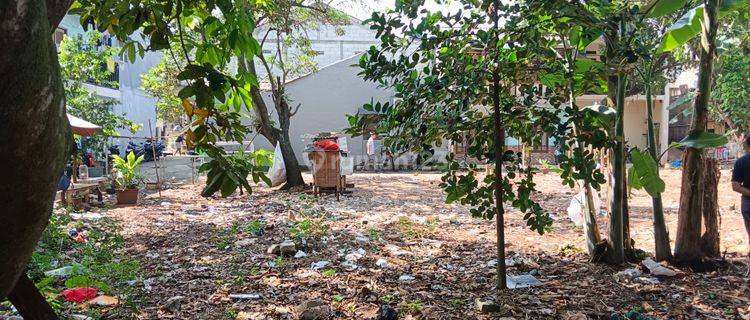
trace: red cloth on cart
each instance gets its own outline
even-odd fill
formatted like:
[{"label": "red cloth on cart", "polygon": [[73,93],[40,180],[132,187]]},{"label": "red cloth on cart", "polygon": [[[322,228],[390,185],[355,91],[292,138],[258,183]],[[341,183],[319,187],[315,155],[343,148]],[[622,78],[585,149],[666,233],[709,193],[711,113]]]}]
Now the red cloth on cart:
[{"label": "red cloth on cart", "polygon": [[314,146],[323,150],[330,151],[337,151],[339,150],[339,146],[336,142],[328,140],[321,140],[323,141],[318,141],[314,142]]}]

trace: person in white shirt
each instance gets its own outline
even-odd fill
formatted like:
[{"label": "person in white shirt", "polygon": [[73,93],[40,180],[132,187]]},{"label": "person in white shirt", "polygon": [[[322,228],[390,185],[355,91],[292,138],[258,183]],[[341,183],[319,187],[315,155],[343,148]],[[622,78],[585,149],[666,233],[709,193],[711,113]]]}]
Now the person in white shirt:
[{"label": "person in white shirt", "polygon": [[368,163],[372,161],[372,169],[378,171],[382,171],[382,163],[381,159],[382,149],[382,144],[378,137],[377,133],[371,131],[371,135],[367,142],[367,147]]}]

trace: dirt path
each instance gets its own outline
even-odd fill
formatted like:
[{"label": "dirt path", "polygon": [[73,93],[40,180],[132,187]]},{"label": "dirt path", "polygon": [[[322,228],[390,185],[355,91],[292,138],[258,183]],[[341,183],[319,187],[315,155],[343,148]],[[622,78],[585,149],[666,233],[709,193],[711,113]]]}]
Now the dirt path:
[{"label": "dirt path", "polygon": [[[254,194],[221,199],[200,198],[198,186],[186,186],[165,191],[162,198],[152,193],[139,206],[115,208],[108,213],[122,220],[126,239],[131,245],[127,253],[140,258],[146,274],[145,288],[139,303],[142,307],[141,319],[297,319],[297,306],[305,300],[319,299],[331,307],[333,319],[374,319],[380,303],[399,309],[401,319],[492,319],[498,317],[477,312],[473,300],[492,297],[494,290],[494,222],[471,218],[466,207],[444,203],[444,195],[439,188],[440,174],[356,174],[348,179],[357,187],[338,202],[332,197],[319,198],[258,188]],[[719,193],[722,212],[722,249],[733,264],[728,269],[709,274],[683,274],[651,284],[617,282],[612,275],[622,269],[588,263],[581,251],[585,246],[582,231],[570,222],[565,211],[575,191],[559,185],[559,179],[551,175],[540,176],[538,197],[556,219],[551,234],[540,235],[527,229],[518,212],[511,212],[506,219],[507,249],[514,264],[508,271],[512,274],[534,273],[543,286],[513,290],[503,296],[505,317],[521,319],[610,319],[612,312],[638,311],[659,318],[692,319],[731,319],[750,312],[747,258],[741,257],[748,249],[740,214],[731,208],[740,204],[728,185],[728,172],[724,172]],[[638,247],[652,252],[650,198],[638,191],[631,201],[631,229]],[[668,189],[665,196],[668,224],[674,235],[679,189],[679,171],[664,171]],[[301,232],[297,246],[307,256],[281,258],[266,251],[268,247]],[[168,299],[183,295],[180,308],[162,308]],[[229,294],[248,294],[245,300],[231,299]],[[327,262],[325,267],[315,270],[310,266]],[[600,230],[607,230],[602,216]]]}]

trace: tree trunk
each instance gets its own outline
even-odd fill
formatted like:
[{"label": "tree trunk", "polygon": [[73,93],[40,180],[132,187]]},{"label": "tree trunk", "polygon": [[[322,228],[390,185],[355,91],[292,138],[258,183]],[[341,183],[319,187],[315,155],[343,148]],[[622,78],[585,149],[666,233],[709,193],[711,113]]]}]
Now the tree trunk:
[{"label": "tree trunk", "polygon": [[622,210],[623,232],[623,247],[625,251],[627,260],[628,259],[634,258],[635,253],[634,250],[634,241],[630,235],[629,212],[629,208],[627,186],[627,172],[626,168],[623,168],[623,177],[625,180],[625,185],[622,185],[625,191],[621,193],[623,198],[622,203]]},{"label": "tree trunk", "polygon": [[[705,256],[701,244],[701,223],[704,200],[704,187],[702,181],[706,171],[703,150],[694,148],[687,148],[684,157],[684,163],[676,239],[674,257],[680,263],[694,263],[699,261]],[[708,106],[711,88],[713,63],[715,52],[715,45],[717,29],[717,0],[705,0],[704,5],[704,18],[701,35],[701,53],[699,65],[698,86],[694,104],[693,117],[691,127],[691,133],[706,131],[708,116]]]},{"label": "tree trunk", "polygon": [[[500,112],[500,79],[499,70],[495,68],[492,75],[493,105],[494,152],[495,170],[495,181],[494,188],[495,202],[497,254],[497,266],[496,264],[497,275],[498,303],[501,296],[501,291],[507,288],[506,277],[504,221],[503,192],[502,186],[503,182],[502,168],[505,137],[505,133]],[[499,8],[499,0],[494,0],[493,13],[493,19],[495,34],[495,45],[499,40],[499,16],[498,12]]]},{"label": "tree trunk", "polygon": [[288,189],[294,187],[304,186],[305,183],[302,177],[301,169],[298,162],[289,138],[288,131],[284,134],[281,134],[278,139],[284,160],[287,180],[282,189]]},{"label": "tree trunk", "polygon": [[[590,184],[587,180],[583,180],[581,188],[584,192],[585,200],[583,215],[584,219],[584,233],[586,237],[587,250],[592,260],[600,260],[597,246],[601,241],[600,231],[596,222],[596,216],[600,208],[595,207],[593,196],[594,191]],[[574,110],[578,107],[575,102],[575,93],[572,70],[571,69],[575,62],[575,53],[571,57],[570,53],[567,57],[569,70],[568,79],[570,80],[568,84],[569,98],[569,107]],[[583,148],[576,140],[575,144],[575,148]],[[574,126],[573,133],[577,135],[577,130]]]},{"label": "tree trunk", "polygon": [[8,300],[12,303],[25,320],[56,320],[58,318],[54,311],[46,301],[46,300],[38,290],[35,284],[24,274],[19,277],[14,288],[8,296]]},{"label": "tree trunk", "polygon": [[584,216],[584,231],[586,236],[586,240],[588,252],[592,257],[597,253],[597,244],[599,244],[601,240],[600,233],[596,220],[596,215],[599,208],[595,208],[593,197],[593,189],[588,182],[584,182],[583,189],[585,193],[586,201],[586,209],[583,214]]},{"label": "tree trunk", "polygon": [[[256,116],[254,128],[274,146],[278,142],[280,146],[285,165],[287,181],[281,189],[287,189],[305,185],[301,172],[302,172],[293,149],[289,135],[290,120],[293,115],[290,110],[283,92],[283,84],[279,84],[279,88],[271,91],[277,113],[279,127],[276,127],[274,122],[270,117],[268,107],[259,88],[253,87],[250,92],[253,104],[253,110]],[[257,76],[255,64],[254,60],[240,60],[239,67],[248,72]]]},{"label": "tree trunk", "polygon": [[[14,287],[18,278],[22,275],[50,215],[58,181],[63,169],[68,148],[72,136],[65,112],[64,95],[55,47],[51,38],[52,29],[62,18],[70,3],[56,2],[11,0],[0,3],[0,41],[2,48],[0,52],[0,131],[0,148],[3,152],[3,168],[0,173],[0,202],[3,206],[0,216],[0,299],[6,297]],[[62,11],[58,6],[64,6]]]},{"label": "tree trunk", "polygon": [[707,257],[716,258],[721,258],[720,245],[720,235],[719,231],[721,222],[718,204],[718,185],[721,174],[718,161],[714,159],[707,158],[705,164],[706,172],[703,178],[704,191],[703,204],[703,208],[702,212],[705,225],[705,231],[701,239],[703,252]]},{"label": "tree trunk", "polygon": [[[655,255],[656,261],[671,260],[671,248],[669,240],[669,236],[665,221],[664,212],[661,194],[652,197],[653,211],[653,218],[655,245]],[[655,132],[655,127],[653,119],[653,103],[650,79],[647,79],[645,88],[647,107],[647,116],[648,138],[649,152],[651,156],[657,163],[657,174],[659,171],[659,160],[658,155],[659,151],[657,147]]]},{"label": "tree trunk", "polygon": [[617,140],[612,151],[613,165],[613,174],[612,201],[610,217],[610,227],[609,234],[611,249],[608,253],[608,262],[614,264],[619,264],[623,263],[625,258],[624,253],[625,232],[624,223],[624,205],[623,201],[627,199],[622,195],[626,192],[625,179],[625,159],[624,136],[624,113],[626,76],[623,74],[619,74],[617,83],[616,104],[616,110],[617,114],[615,130],[615,137]]}]

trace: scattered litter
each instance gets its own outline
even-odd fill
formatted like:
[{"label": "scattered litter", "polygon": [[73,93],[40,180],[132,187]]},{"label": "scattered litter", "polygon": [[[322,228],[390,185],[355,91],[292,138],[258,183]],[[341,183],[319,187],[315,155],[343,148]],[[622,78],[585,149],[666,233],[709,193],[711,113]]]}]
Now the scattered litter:
[{"label": "scattered litter", "polygon": [[[586,200],[585,191],[581,190],[578,194],[571,198],[570,203],[567,209],[568,216],[573,223],[578,227],[582,227],[584,222],[584,218],[583,214],[586,207]],[[602,202],[597,193],[593,191],[593,202],[594,206],[597,210],[601,208]]]},{"label": "scattered litter", "polygon": [[341,265],[345,270],[349,271],[353,271],[357,269],[358,267],[358,266],[354,261],[348,260],[346,261],[344,261]]},{"label": "scattered litter", "polygon": [[330,264],[330,262],[328,261],[320,261],[316,262],[313,262],[311,265],[311,269],[316,270],[318,270],[324,268]]},{"label": "scattered litter", "polygon": [[630,268],[619,272],[614,275],[615,280],[619,282],[628,282],[642,275],[642,272],[638,269],[634,268]]},{"label": "scattered litter", "polygon": [[649,271],[653,275],[658,276],[662,276],[671,277],[677,274],[675,271],[665,267],[660,264],[661,263],[656,262],[650,258],[647,258],[641,262]]},{"label": "scattered litter", "polygon": [[82,220],[94,222],[103,218],[105,217],[101,214],[97,213],[86,213],[82,214],[70,214],[71,219],[76,220]]},{"label": "scattered litter", "polygon": [[410,282],[415,280],[415,277],[414,277],[410,275],[401,275],[398,279],[398,281],[403,282]]},{"label": "scattered litter", "polygon": [[260,294],[252,293],[254,294],[230,294],[229,297],[230,299],[237,300],[256,300],[261,298]]},{"label": "scattered litter", "polygon": [[509,289],[513,289],[530,287],[534,286],[543,285],[540,281],[533,276],[528,274],[523,275],[515,276],[508,275],[506,278],[506,282]]},{"label": "scattered litter", "polygon": [[[489,268],[493,268],[497,266],[497,259],[492,259],[486,263],[486,266]],[[507,260],[506,261],[506,265],[508,265]]]},{"label": "scattered litter", "polygon": [[653,284],[651,285],[659,284],[660,282],[657,278],[649,277],[639,277],[635,279],[636,282],[644,284]]},{"label": "scattered litter", "polygon": [[116,305],[120,302],[118,298],[106,295],[101,295],[89,301],[93,305],[100,306],[104,307]]},{"label": "scattered litter", "polygon": [[55,269],[44,272],[45,277],[49,277],[64,278],[70,276],[74,271],[74,267],[72,266],[67,266]]},{"label": "scattered litter", "polygon": [[386,260],[381,258],[382,259],[378,259],[375,263],[376,266],[382,268],[389,268],[389,264]]},{"label": "scattered litter", "polygon": [[297,251],[294,256],[294,258],[303,258],[309,256],[303,251]]},{"label": "scattered litter", "polygon": [[143,281],[144,290],[149,291],[153,289],[152,285],[156,282],[156,278],[148,278]]}]

